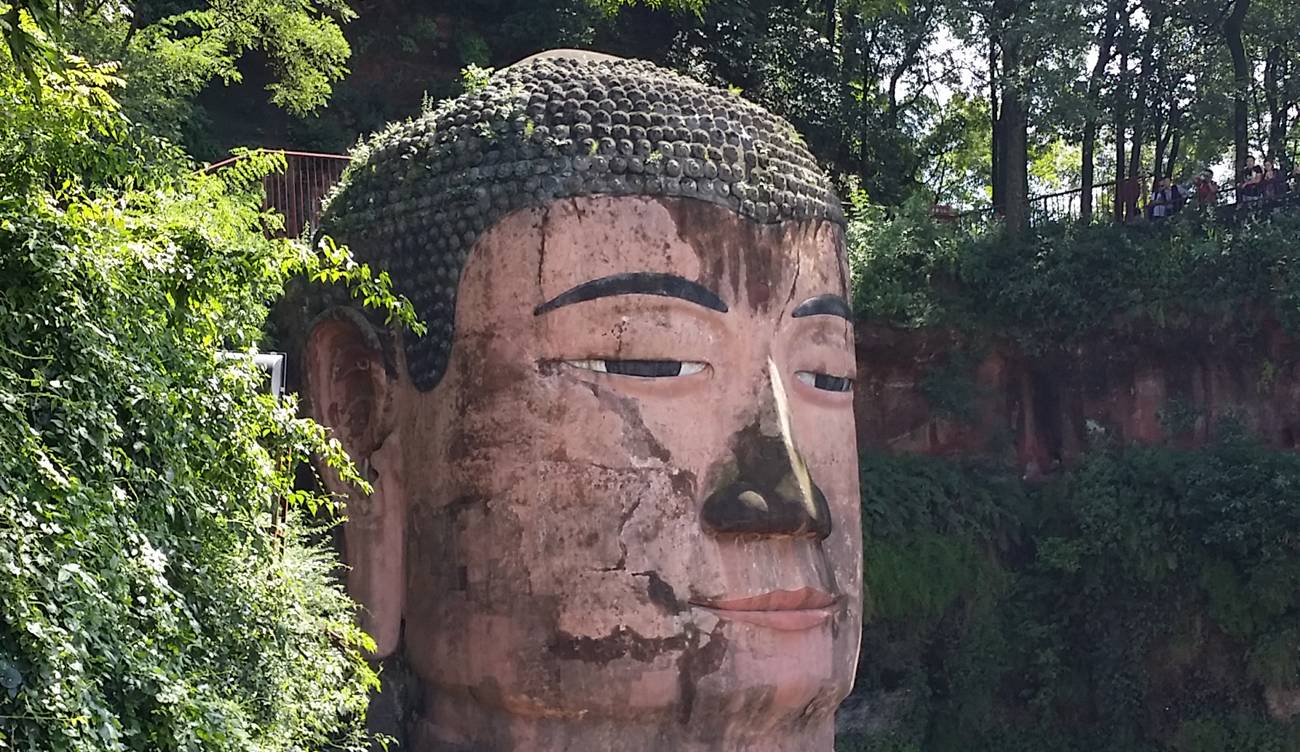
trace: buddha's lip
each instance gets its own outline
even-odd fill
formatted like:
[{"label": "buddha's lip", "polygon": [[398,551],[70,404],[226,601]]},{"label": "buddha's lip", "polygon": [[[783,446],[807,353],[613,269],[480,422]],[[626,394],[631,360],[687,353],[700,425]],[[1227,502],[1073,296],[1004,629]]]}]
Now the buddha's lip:
[{"label": "buddha's lip", "polygon": [[826,592],[810,587],[805,587],[794,590],[777,590],[749,597],[717,599],[702,599],[692,600],[694,604],[721,611],[755,612],[774,611],[791,611],[828,608],[836,604],[837,598]]},{"label": "buddha's lip", "polygon": [[721,618],[775,630],[792,632],[808,630],[826,623],[832,618],[838,599],[827,592],[809,587],[792,590],[777,590],[750,597],[691,600],[692,605],[710,610]]}]

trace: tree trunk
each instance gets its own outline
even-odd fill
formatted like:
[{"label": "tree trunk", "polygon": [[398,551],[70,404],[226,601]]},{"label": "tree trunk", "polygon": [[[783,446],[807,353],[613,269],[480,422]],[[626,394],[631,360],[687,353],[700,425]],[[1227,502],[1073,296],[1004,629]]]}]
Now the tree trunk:
[{"label": "tree trunk", "polygon": [[1002,190],[1005,222],[1011,236],[1021,235],[1028,225],[1028,170],[1027,137],[1028,115],[1025,107],[1020,65],[1020,44],[1018,40],[1004,38],[1002,59],[1001,154]]},{"label": "tree trunk", "polygon": [[931,37],[928,31],[935,8],[935,4],[928,4],[920,10],[914,20],[917,25],[916,32],[906,43],[898,64],[891,70],[887,84],[887,121],[889,130],[896,130],[900,111],[900,105],[898,99],[898,88],[903,76],[916,65],[922,50]]},{"label": "tree trunk", "polygon": [[1081,148],[1080,222],[1086,224],[1091,222],[1093,213],[1093,190],[1095,182],[1095,161],[1094,156],[1097,127],[1096,119],[1090,116],[1085,123]]},{"label": "tree trunk", "polygon": [[834,44],[836,36],[837,24],[837,0],[824,0],[823,4],[825,16],[825,33],[827,40]]},{"label": "tree trunk", "polygon": [[1173,177],[1174,165],[1179,148],[1181,116],[1177,100],[1171,97],[1168,113],[1163,119],[1158,131],[1155,157],[1152,168],[1153,174],[1161,176]]},{"label": "tree trunk", "polygon": [[1008,229],[1012,235],[1020,235],[1028,225],[1028,189],[1027,116],[1020,91],[1008,92],[1004,90],[1002,110],[1002,141],[1003,145],[1002,158],[1004,215]]},{"label": "tree trunk", "polygon": [[861,62],[862,80],[862,93],[863,99],[860,116],[859,155],[858,159],[859,169],[863,175],[865,183],[869,184],[871,179],[878,173],[877,163],[870,151],[869,145],[872,141],[872,120],[871,115],[873,108],[868,100],[871,95],[868,90],[876,81],[875,72],[872,67],[870,51],[869,47],[863,50]]},{"label": "tree trunk", "polygon": [[1250,0],[1234,0],[1231,11],[1224,21],[1223,30],[1225,40],[1231,55],[1234,75],[1233,114],[1234,155],[1236,172],[1240,181],[1244,175],[1245,164],[1249,151],[1249,126],[1248,95],[1251,78],[1251,71],[1242,36],[1243,27]]},{"label": "tree trunk", "polygon": [[1143,5],[1146,10],[1148,19],[1148,27],[1142,41],[1140,53],[1141,58],[1137,90],[1132,117],[1132,143],[1129,162],[1129,174],[1135,177],[1139,175],[1141,164],[1141,153],[1145,138],[1145,131],[1152,81],[1156,74],[1155,41],[1163,24],[1164,6],[1160,0],[1144,0]]},{"label": "tree trunk", "polygon": [[1289,104],[1280,93],[1280,82],[1285,75],[1286,62],[1281,45],[1274,45],[1267,55],[1264,73],[1264,96],[1269,115],[1268,136],[1268,155],[1280,160],[1285,155],[1285,138]]},{"label": "tree trunk", "polygon": [[1169,175],[1174,174],[1175,166],[1176,161],[1180,155],[1181,143],[1181,129],[1176,123],[1173,127],[1173,135],[1171,140],[1171,144],[1164,174]]},{"label": "tree trunk", "polygon": [[853,140],[858,106],[865,109],[867,103],[864,87],[862,100],[859,104],[854,95],[854,78],[860,66],[859,57],[860,49],[856,41],[859,29],[856,24],[857,14],[846,14],[843,22],[844,42],[840,47],[840,77],[839,81],[842,130],[836,149],[836,159],[840,171],[847,175],[861,175],[861,165],[855,162]]},{"label": "tree trunk", "polygon": [[1154,156],[1151,168],[1151,172],[1157,179],[1164,176],[1164,162],[1165,154],[1172,132],[1164,123],[1158,121],[1156,126]]},{"label": "tree trunk", "polygon": [[1093,188],[1095,181],[1095,149],[1100,107],[1099,98],[1106,67],[1111,59],[1120,15],[1124,12],[1124,0],[1110,0],[1098,40],[1098,57],[1089,77],[1087,92],[1088,113],[1085,119],[1081,149],[1081,166],[1080,221],[1085,224],[1091,222],[1093,211]]},{"label": "tree trunk", "polygon": [[996,36],[990,36],[988,62],[991,141],[990,183],[992,191],[992,204],[996,214],[1001,215],[1005,213],[1003,190],[1002,160],[1001,113],[998,91],[1000,85],[998,73],[998,42]]},{"label": "tree trunk", "polygon": [[1129,23],[1127,16],[1123,19],[1123,28],[1120,40],[1120,63],[1114,103],[1115,123],[1115,147],[1116,151],[1115,168],[1115,183],[1116,199],[1114,207],[1114,215],[1117,222],[1126,221],[1128,214],[1128,202],[1126,194],[1126,153],[1125,144],[1127,136],[1127,117],[1129,105],[1129,80],[1128,69]]}]

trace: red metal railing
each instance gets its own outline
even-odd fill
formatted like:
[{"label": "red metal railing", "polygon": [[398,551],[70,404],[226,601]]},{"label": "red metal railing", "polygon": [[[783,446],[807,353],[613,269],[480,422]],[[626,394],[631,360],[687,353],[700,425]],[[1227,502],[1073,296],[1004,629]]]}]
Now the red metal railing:
[{"label": "red metal railing", "polygon": [[[265,193],[264,208],[276,210],[284,217],[284,228],[276,234],[296,238],[309,226],[314,226],[319,216],[322,200],[340,177],[351,159],[345,155],[290,151],[282,151],[286,159],[285,171],[267,175],[263,180]],[[235,156],[209,166],[208,171],[218,170],[242,158]]]}]

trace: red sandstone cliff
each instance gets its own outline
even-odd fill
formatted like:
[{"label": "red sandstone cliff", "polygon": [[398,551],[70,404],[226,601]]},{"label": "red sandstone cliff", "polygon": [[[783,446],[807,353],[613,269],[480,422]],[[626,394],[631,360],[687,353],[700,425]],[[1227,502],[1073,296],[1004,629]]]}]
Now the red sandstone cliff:
[{"label": "red sandstone cliff", "polygon": [[[1091,433],[1100,432],[1120,442],[1197,444],[1206,438],[1209,425],[1232,416],[1270,445],[1293,448],[1300,433],[1300,343],[1286,334],[1276,322],[1268,320],[1230,332],[1202,330],[1143,332],[1121,337],[1110,336],[1079,346],[1041,354],[1028,353],[1006,342],[974,347],[949,331],[901,330],[859,322],[857,337],[858,382],[855,393],[859,447],[865,450],[907,451],[935,455],[1012,453],[1026,477],[1035,477],[1080,455]],[[960,416],[934,396],[946,386],[933,377],[938,372],[966,399]],[[955,368],[953,352],[974,352]]]}]

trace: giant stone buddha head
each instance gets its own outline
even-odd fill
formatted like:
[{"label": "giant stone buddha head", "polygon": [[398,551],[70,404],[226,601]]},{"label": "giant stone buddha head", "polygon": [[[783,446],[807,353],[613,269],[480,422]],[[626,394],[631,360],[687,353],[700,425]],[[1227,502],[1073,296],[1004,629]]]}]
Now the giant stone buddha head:
[{"label": "giant stone buddha head", "polygon": [[321,228],[390,275],[430,327],[425,337],[386,329],[343,304],[316,318],[305,350],[310,403],[373,480],[374,495],[352,499],[344,532],[351,590],[382,656],[401,652],[423,689],[411,750],[800,750],[831,750],[834,710],[853,685],[861,618],[861,545],[851,389],[854,364],[841,209],[828,183],[790,125],[749,102],[643,62],[559,51],[517,63],[442,109],[390,128],[361,150],[327,208]]}]

